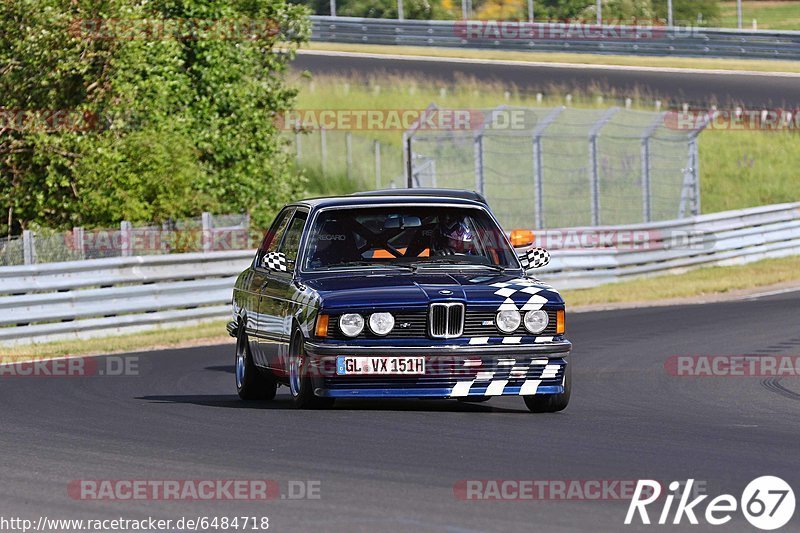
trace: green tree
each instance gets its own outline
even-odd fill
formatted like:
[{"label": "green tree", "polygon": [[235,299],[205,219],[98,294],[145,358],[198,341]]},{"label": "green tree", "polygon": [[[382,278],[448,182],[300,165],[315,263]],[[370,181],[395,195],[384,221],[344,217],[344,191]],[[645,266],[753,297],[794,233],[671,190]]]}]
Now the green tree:
[{"label": "green tree", "polygon": [[[142,222],[195,214],[204,209],[229,212],[251,210],[256,223],[265,224],[276,208],[302,189],[302,183],[291,169],[289,157],[273,116],[292,107],[296,91],[286,85],[285,75],[296,48],[310,35],[306,9],[280,0],[5,0],[0,6],[0,106],[3,112],[0,124],[0,203],[10,214],[13,232],[32,223],[56,227],[113,225],[121,218]],[[183,22],[182,30],[159,37],[141,32],[143,21]],[[231,23],[228,33],[192,31],[191,21],[200,25],[213,21]],[[51,118],[53,109],[67,114],[74,125]],[[136,26],[127,34],[117,19]],[[21,119],[20,109],[40,120]],[[8,232],[7,217],[3,215],[0,229]]]}]

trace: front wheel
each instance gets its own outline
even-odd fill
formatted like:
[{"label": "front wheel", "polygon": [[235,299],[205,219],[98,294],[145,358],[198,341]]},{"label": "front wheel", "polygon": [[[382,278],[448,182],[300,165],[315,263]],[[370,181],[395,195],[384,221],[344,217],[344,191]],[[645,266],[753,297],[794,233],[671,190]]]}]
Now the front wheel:
[{"label": "front wheel", "polygon": [[288,362],[289,386],[293,404],[296,408],[305,409],[322,409],[332,407],[336,399],[325,397],[315,396],[312,380],[308,373],[308,361],[304,347],[304,340],[302,334],[298,332],[294,336],[291,343]]},{"label": "front wheel", "polygon": [[253,362],[247,335],[242,324],[237,335],[235,362],[235,378],[238,396],[244,400],[270,400],[275,397],[277,388],[277,381],[272,374],[258,369]]},{"label": "front wheel", "polygon": [[525,404],[531,412],[538,413],[548,413],[562,411],[567,407],[570,399],[571,391],[571,373],[572,364],[567,362],[564,378],[564,392],[559,394],[539,395],[531,395],[523,397]]}]

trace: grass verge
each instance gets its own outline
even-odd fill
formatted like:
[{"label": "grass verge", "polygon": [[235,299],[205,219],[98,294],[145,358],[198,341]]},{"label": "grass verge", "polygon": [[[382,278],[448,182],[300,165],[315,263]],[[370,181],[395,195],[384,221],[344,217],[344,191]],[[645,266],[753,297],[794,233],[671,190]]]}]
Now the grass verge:
[{"label": "grass verge", "polygon": [[0,347],[0,360],[5,362],[21,360],[66,356],[106,354],[181,347],[221,343],[228,341],[233,342],[225,330],[225,321],[211,321],[195,325],[169,328],[168,327],[116,336],[101,337],[82,340],[67,340],[44,343],[6,347]]},{"label": "grass verge", "polygon": [[[764,30],[800,30],[800,2],[796,1],[781,0],[777,1],[771,0],[759,0],[742,2],[743,22],[743,29],[751,29],[753,20],[757,20],[757,28]],[[725,1],[720,3],[721,13],[721,26],[734,28],[738,25],[737,14],[737,1]]]},{"label": "grass verge", "polygon": [[707,267],[676,275],[666,275],[608,284],[588,289],[561,291],[568,307],[599,305],[621,303],[648,302],[680,298],[694,298],[712,295],[718,295],[795,281],[800,281],[800,257],[768,259],[744,265]]},{"label": "grass verge", "polygon": [[652,57],[575,53],[506,51],[465,48],[447,48],[408,46],[370,45],[339,43],[329,43],[313,42],[306,47],[311,50],[335,51],[405,56],[425,56],[447,58],[457,58],[552,63],[564,63],[584,65],[605,65],[637,67],[745,71],[779,73],[800,73],[800,62],[790,61],[676,57]]}]

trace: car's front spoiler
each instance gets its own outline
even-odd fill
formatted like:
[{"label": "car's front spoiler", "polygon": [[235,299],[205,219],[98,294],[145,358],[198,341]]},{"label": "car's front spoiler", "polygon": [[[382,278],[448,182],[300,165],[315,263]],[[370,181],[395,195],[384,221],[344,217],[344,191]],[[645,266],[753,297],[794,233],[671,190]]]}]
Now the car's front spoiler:
[{"label": "car's front spoiler", "polygon": [[564,386],[557,385],[538,386],[533,392],[521,393],[521,385],[507,385],[501,394],[486,394],[486,388],[475,387],[467,394],[454,395],[452,388],[403,388],[375,389],[335,389],[317,388],[315,392],[317,396],[337,398],[461,398],[492,396],[515,396],[537,394],[560,394],[564,392]]},{"label": "car's front spoiler", "polygon": [[390,346],[378,345],[374,346],[358,345],[330,344],[307,342],[304,346],[308,354],[314,356],[349,355],[355,356],[360,355],[377,356],[381,355],[400,356],[474,356],[478,357],[517,356],[558,354],[559,357],[564,357],[572,348],[571,341],[561,340],[544,343],[528,344],[489,344],[471,345],[465,344],[457,345],[411,346]]}]

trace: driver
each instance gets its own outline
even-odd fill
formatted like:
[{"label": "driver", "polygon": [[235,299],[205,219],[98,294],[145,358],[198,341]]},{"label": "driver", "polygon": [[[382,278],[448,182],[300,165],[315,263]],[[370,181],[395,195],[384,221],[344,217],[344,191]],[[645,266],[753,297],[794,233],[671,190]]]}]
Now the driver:
[{"label": "driver", "polygon": [[464,219],[460,218],[452,219],[448,218],[440,222],[436,231],[433,249],[434,255],[442,256],[445,255],[474,255],[473,232]]}]

